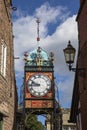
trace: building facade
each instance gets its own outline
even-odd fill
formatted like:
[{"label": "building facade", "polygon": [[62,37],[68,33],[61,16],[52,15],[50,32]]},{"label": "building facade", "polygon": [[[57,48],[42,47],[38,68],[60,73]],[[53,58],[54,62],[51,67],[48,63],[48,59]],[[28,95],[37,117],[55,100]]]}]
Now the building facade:
[{"label": "building facade", "polygon": [[68,108],[64,109],[62,109],[62,130],[76,130],[76,124],[74,123],[69,123],[70,109]]},{"label": "building facade", "polygon": [[16,130],[14,122],[16,120],[14,115],[17,113],[15,113],[16,107],[17,92],[16,89],[15,75],[14,70],[14,54],[13,41],[12,24],[11,15],[11,11],[12,1],[10,0],[0,0],[0,130]]},{"label": "building facade", "polygon": [[77,66],[77,70],[76,72],[74,85],[72,101],[71,111],[70,120],[72,122],[76,122],[77,124],[77,130],[87,130],[87,0],[80,0],[80,8],[78,12],[77,19],[76,18],[78,25],[78,44],[79,48],[78,53]]}]

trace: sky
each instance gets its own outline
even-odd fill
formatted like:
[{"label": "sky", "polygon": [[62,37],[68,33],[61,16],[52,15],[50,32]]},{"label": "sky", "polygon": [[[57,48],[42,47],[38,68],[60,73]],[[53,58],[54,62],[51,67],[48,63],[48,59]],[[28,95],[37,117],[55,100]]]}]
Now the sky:
[{"label": "sky", "polygon": [[[39,1],[33,0],[32,1],[26,0],[13,0],[13,6],[17,7],[17,11],[12,11],[13,28],[14,40],[14,53],[15,57],[19,57],[19,59],[15,59],[15,65],[16,79],[19,97],[19,102],[20,100],[20,91],[23,83],[24,71],[24,52],[29,52],[37,47],[37,39],[36,41],[37,35],[37,26],[36,19],[39,18],[41,22],[40,23],[40,46],[49,53],[52,52],[54,53],[54,58],[55,56],[54,63],[54,70],[55,82],[58,89],[57,98],[59,95],[59,100],[61,107],[68,108],[66,107],[71,107],[71,102],[73,89],[74,79],[74,72],[70,72],[65,62],[63,50],[67,45],[69,40],[70,40],[72,45],[78,50],[78,29],[77,25],[76,18],[79,8],[79,0],[37,0]],[[75,63],[73,66],[75,67]]]}]

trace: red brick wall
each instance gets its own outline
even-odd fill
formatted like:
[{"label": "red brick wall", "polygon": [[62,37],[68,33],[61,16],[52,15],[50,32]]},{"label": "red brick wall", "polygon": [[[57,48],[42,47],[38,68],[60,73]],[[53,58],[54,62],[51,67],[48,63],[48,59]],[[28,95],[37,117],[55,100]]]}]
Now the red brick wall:
[{"label": "red brick wall", "polygon": [[[16,91],[15,87],[16,88],[15,84],[14,69],[14,58],[13,43],[13,39],[12,34],[13,36],[12,29],[12,25],[10,13],[10,5],[9,5],[11,1],[9,0],[4,0],[0,0],[0,103],[1,103],[5,101],[8,105],[8,111],[9,111],[7,115],[9,116],[3,118],[3,130],[13,130],[14,118],[15,110],[16,97],[15,95]],[[6,65],[6,75],[4,78],[3,75],[1,73],[1,54],[2,56],[1,51],[2,53],[1,48],[1,40],[4,40],[6,44],[7,48]],[[5,5],[4,1],[7,3]]]},{"label": "red brick wall", "polygon": [[[87,4],[86,6],[87,3],[87,2],[86,2],[83,7],[78,18],[78,31],[79,35],[80,49],[84,43],[87,39]],[[87,0],[86,0],[86,1],[87,1]]]},{"label": "red brick wall", "polygon": [[78,63],[78,68],[83,68],[85,69],[84,73],[83,70],[81,73],[81,70],[78,74],[79,78],[79,86],[80,96],[81,112],[82,126],[82,130],[87,130],[87,0],[86,0],[84,6],[83,4],[83,8],[82,8],[78,18],[78,28],[79,44],[79,48]]},{"label": "red brick wall", "polygon": [[80,4],[83,4],[81,3],[85,0],[80,0]]}]

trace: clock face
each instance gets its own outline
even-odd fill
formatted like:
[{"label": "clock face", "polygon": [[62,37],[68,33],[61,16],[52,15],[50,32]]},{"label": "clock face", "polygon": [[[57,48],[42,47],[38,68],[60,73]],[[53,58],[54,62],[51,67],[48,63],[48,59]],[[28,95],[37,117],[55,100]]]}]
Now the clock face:
[{"label": "clock face", "polygon": [[45,96],[43,95],[47,94],[51,87],[51,81],[48,76],[47,76],[43,74],[36,74],[31,77],[30,78],[28,82],[28,89],[29,91],[32,95],[40,97],[41,96]]}]

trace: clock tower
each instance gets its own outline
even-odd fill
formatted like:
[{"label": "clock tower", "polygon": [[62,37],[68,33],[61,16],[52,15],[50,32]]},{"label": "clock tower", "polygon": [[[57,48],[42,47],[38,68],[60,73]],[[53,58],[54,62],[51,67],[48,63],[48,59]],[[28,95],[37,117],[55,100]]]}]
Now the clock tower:
[{"label": "clock tower", "polygon": [[[53,66],[54,54],[51,52],[48,56],[48,53],[39,46],[37,48],[32,51],[28,52],[30,53],[26,52],[24,55],[25,62],[24,73],[24,115],[29,114],[43,114],[50,115],[50,120],[53,121],[54,114],[55,96],[54,79],[54,64]],[[37,41],[39,41],[40,40],[39,35],[39,23],[37,20],[38,26],[38,36]],[[53,130],[52,125],[50,129],[51,130]]]},{"label": "clock tower", "polygon": [[41,47],[38,47],[38,48],[32,51],[28,54],[29,53],[25,53],[25,60],[26,58],[25,67],[25,88],[24,101],[24,105],[25,113],[39,113],[44,114],[42,113],[48,114],[52,114],[54,109],[55,92],[54,91],[54,74],[53,57],[54,57],[52,51],[49,56]]}]

